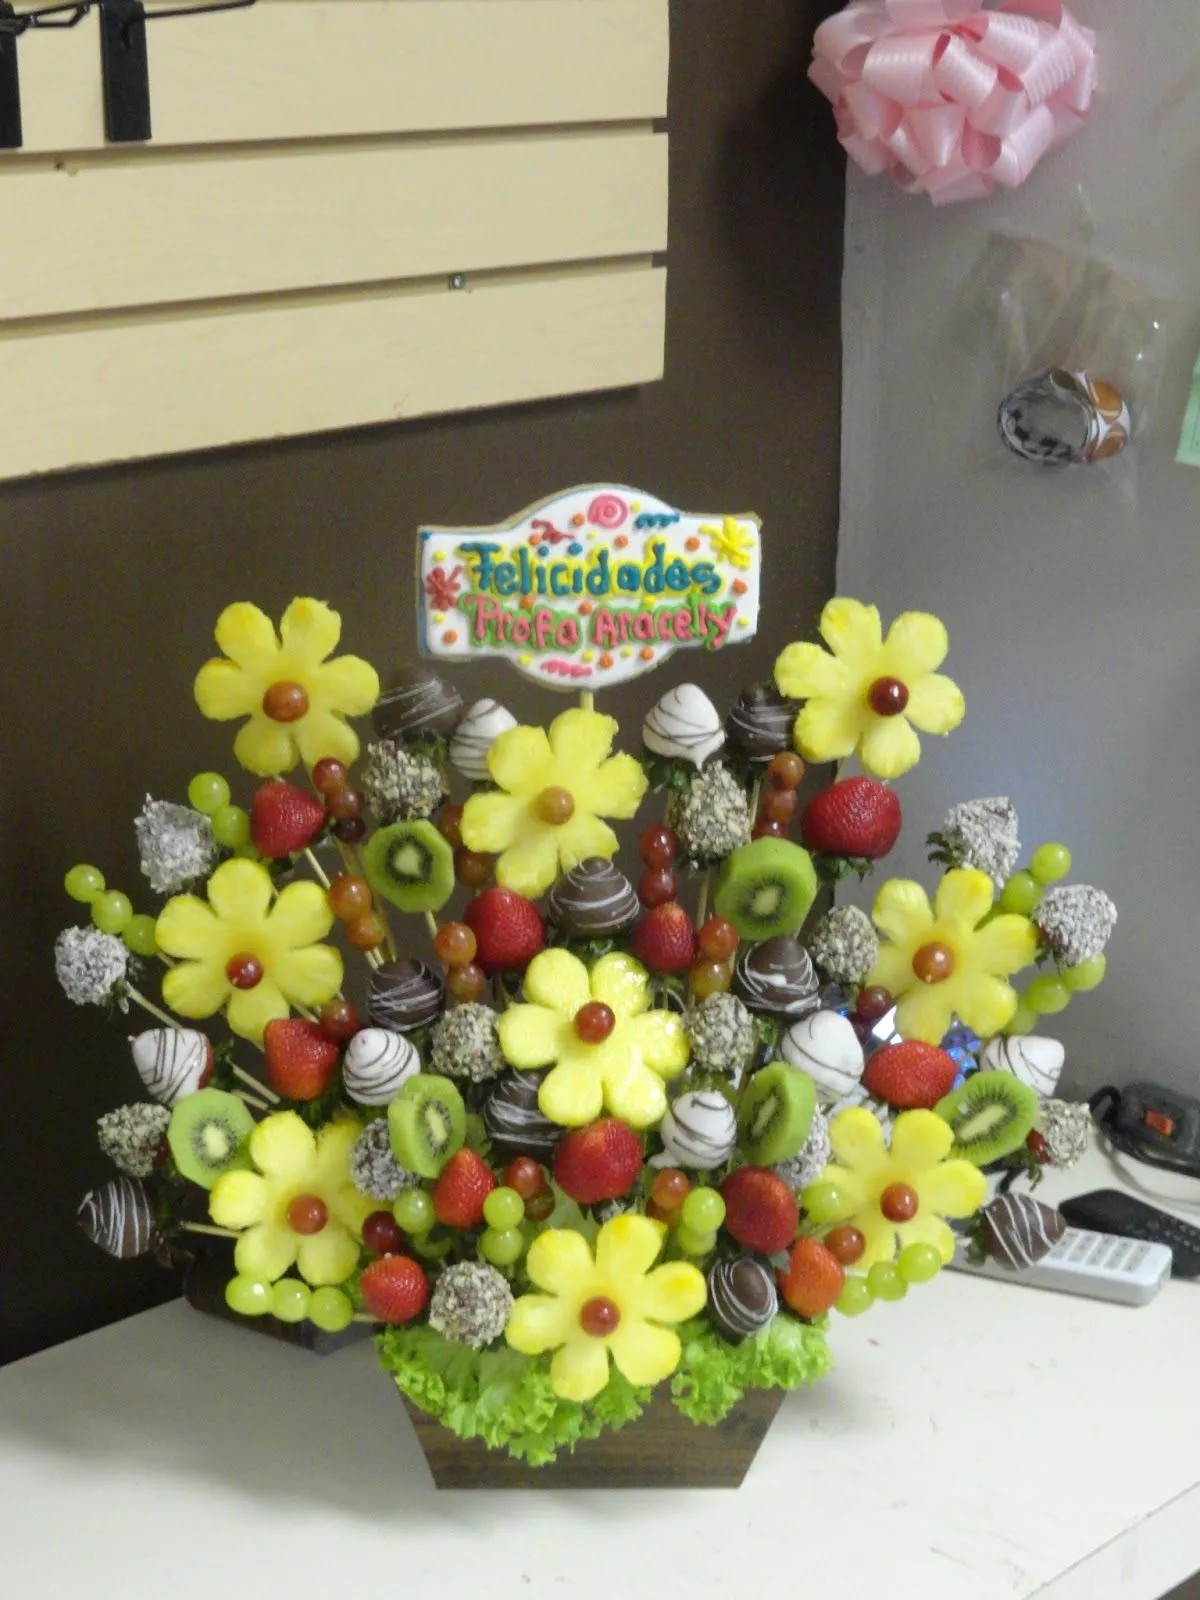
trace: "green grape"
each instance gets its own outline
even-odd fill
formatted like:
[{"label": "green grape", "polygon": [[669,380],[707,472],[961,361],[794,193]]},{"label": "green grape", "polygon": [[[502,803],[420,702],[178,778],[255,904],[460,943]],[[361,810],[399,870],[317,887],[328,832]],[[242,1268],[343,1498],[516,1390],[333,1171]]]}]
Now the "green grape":
[{"label": "green grape", "polygon": [[230,1309],[242,1316],[266,1315],[271,1309],[272,1285],[264,1279],[240,1273],[228,1282],[225,1289],[225,1300]]},{"label": "green grape", "polygon": [[259,849],[250,839],[234,848],[233,853],[236,858],[257,861],[262,859]]},{"label": "green grape", "polygon": [[93,866],[85,864],[76,864],[65,874],[64,886],[68,895],[80,903],[91,904],[104,892],[106,886],[103,874]]},{"label": "green grape", "polygon": [[715,1247],[717,1235],[715,1230],[700,1232],[681,1222],[675,1232],[675,1241],[682,1252],[690,1256],[702,1256],[707,1254]]},{"label": "green grape", "polygon": [[1038,1013],[1025,1004],[1019,1004],[1011,1020],[1006,1027],[1004,1031],[1010,1035],[1015,1035],[1019,1036],[1031,1033],[1037,1025],[1038,1019]]},{"label": "green grape", "polygon": [[839,1221],[847,1214],[849,1207],[846,1195],[834,1182],[818,1181],[803,1191],[802,1202],[810,1220],[819,1227]]},{"label": "green grape", "polygon": [[411,1188],[403,1191],[394,1202],[393,1213],[396,1222],[405,1232],[414,1237],[427,1233],[436,1221],[434,1206],[430,1195],[420,1188]]},{"label": "green grape", "polygon": [[1007,880],[1001,892],[998,905],[1003,912],[1024,915],[1029,915],[1036,909],[1041,897],[1041,886],[1029,871],[1019,871]]},{"label": "green grape", "polygon": [[491,1229],[501,1231],[516,1229],[525,1218],[524,1199],[516,1190],[509,1187],[498,1187],[485,1198],[483,1209],[484,1217]]},{"label": "green grape", "polygon": [[211,817],[229,803],[231,793],[229,784],[220,774],[213,772],[203,772],[194,776],[188,785],[187,794],[189,802],[195,809]]},{"label": "green grape", "polygon": [[298,1323],[308,1318],[312,1296],[308,1286],[298,1279],[284,1278],[274,1284],[271,1291],[270,1311],[278,1320],[288,1323]]},{"label": "green grape", "polygon": [[133,915],[131,902],[123,892],[110,890],[100,895],[92,904],[91,912],[93,922],[100,931],[114,935],[121,934]]},{"label": "green grape", "polygon": [[841,1293],[835,1304],[837,1310],[847,1317],[852,1317],[860,1315],[869,1309],[874,1302],[875,1296],[866,1278],[862,1276],[848,1276]]},{"label": "green grape", "polygon": [[715,1232],[725,1221],[726,1207],[723,1198],[715,1189],[700,1187],[692,1190],[684,1200],[681,1210],[681,1221],[686,1227],[699,1233]]},{"label": "green grape", "polygon": [[431,1238],[429,1232],[424,1234],[411,1236],[411,1241],[414,1252],[425,1259],[436,1261],[446,1256],[454,1245],[454,1239],[449,1233],[435,1240]]},{"label": "green grape", "polygon": [[894,1264],[880,1261],[870,1268],[867,1275],[868,1285],[877,1298],[886,1301],[898,1301],[904,1298],[909,1287]]},{"label": "green grape", "polygon": [[333,1334],[343,1331],[353,1320],[354,1311],[352,1303],[346,1294],[340,1289],[326,1286],[312,1291],[308,1307],[308,1319],[321,1331]]},{"label": "green grape", "polygon": [[226,803],[214,813],[211,820],[213,835],[217,843],[231,850],[250,841],[250,819],[248,813],[240,807]]},{"label": "green grape", "polygon": [[482,1234],[479,1243],[480,1251],[486,1261],[498,1267],[512,1265],[519,1259],[525,1248],[525,1239],[519,1228],[513,1227],[501,1229],[490,1227]]},{"label": "green grape", "polygon": [[157,954],[158,950],[156,935],[156,919],[148,915],[140,914],[131,917],[123,932],[124,941],[129,950],[135,954],[145,957],[151,957]]},{"label": "green grape", "polygon": [[1072,858],[1069,848],[1062,843],[1046,843],[1037,849],[1030,861],[1029,872],[1039,884],[1045,886],[1065,878],[1071,870]]},{"label": "green grape", "polygon": [[916,1243],[907,1246],[900,1253],[897,1264],[900,1275],[910,1285],[922,1284],[932,1280],[941,1269],[942,1263],[940,1252],[932,1245]]},{"label": "green grape", "polygon": [[1089,992],[1099,986],[1106,974],[1106,957],[1102,954],[1063,971],[1061,978],[1067,989],[1073,993]]},{"label": "green grape", "polygon": [[1054,974],[1044,974],[1036,977],[1030,982],[1025,998],[1025,1002],[1028,1008],[1040,1014],[1053,1015],[1060,1013],[1067,1007],[1070,1001],[1070,993],[1066,984]]}]

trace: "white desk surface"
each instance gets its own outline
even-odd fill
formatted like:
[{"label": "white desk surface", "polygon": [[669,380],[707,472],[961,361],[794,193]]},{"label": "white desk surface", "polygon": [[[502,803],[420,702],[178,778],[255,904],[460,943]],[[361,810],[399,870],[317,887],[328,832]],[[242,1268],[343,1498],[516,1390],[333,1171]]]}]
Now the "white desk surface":
[{"label": "white desk surface", "polygon": [[[1172,1283],[1149,1308],[1130,1309],[946,1274],[901,1304],[833,1324],[837,1371],[810,1393],[789,1397],[741,1491],[435,1493],[400,1403],[368,1345],[318,1359],[171,1304],[12,1365],[0,1373],[0,1593],[12,1600],[384,1600],[554,1600],[745,1600],[770,1593],[797,1600],[837,1595],[847,1600],[1153,1600],[1200,1567],[1200,1283]],[[1097,1152],[1045,1191],[1050,1198],[1113,1183],[1114,1168]],[[1138,1169],[1152,1196],[1200,1196],[1200,1186]],[[1200,1221],[1185,1200],[1178,1214]]]}]

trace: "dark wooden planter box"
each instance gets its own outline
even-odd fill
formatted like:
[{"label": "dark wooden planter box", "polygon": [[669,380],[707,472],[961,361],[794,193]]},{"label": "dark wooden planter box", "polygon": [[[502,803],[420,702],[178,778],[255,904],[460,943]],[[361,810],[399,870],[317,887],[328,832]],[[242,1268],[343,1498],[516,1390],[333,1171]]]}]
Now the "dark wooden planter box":
[{"label": "dark wooden planter box", "polygon": [[[782,1390],[750,1391],[723,1423],[711,1427],[694,1425],[674,1407],[664,1386],[635,1423],[581,1443],[546,1467],[531,1467],[475,1439],[464,1441],[401,1396],[437,1489],[737,1488],[741,1485],[785,1397]],[[232,1312],[225,1303],[224,1288],[233,1271],[232,1248],[217,1240],[190,1265],[184,1283],[185,1298],[195,1310],[316,1354],[328,1354],[373,1337],[370,1324],[354,1324],[339,1335],[324,1334],[308,1323],[286,1324],[271,1316],[247,1318]]]},{"label": "dark wooden planter box", "polygon": [[750,1391],[732,1413],[718,1426],[695,1426],[675,1408],[665,1390],[656,1395],[640,1418],[624,1428],[581,1443],[546,1467],[531,1467],[499,1451],[489,1450],[480,1439],[462,1441],[433,1417],[404,1401],[434,1482],[438,1489],[736,1488],[741,1485],[784,1398],[783,1390]]}]

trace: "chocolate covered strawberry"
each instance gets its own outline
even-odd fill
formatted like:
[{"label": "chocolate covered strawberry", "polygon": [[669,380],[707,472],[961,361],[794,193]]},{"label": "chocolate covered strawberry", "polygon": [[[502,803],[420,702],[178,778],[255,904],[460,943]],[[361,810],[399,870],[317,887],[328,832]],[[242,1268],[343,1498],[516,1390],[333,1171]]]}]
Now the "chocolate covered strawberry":
[{"label": "chocolate covered strawberry", "polygon": [[282,780],[270,780],[259,787],[253,799],[250,816],[251,839],[263,856],[269,859],[279,859],[305,849],[325,825],[326,815],[322,802],[309,792]]},{"label": "chocolate covered strawberry", "polygon": [[466,908],[463,919],[476,937],[476,961],[488,975],[522,971],[544,947],[545,933],[542,919],[532,901],[508,889],[493,887],[478,894]]},{"label": "chocolate covered strawberry", "polygon": [[933,1109],[951,1090],[958,1075],[958,1065],[948,1053],[938,1047],[916,1040],[907,1040],[883,1047],[870,1057],[862,1078],[863,1085],[871,1094],[895,1107],[903,1109]]},{"label": "chocolate covered strawberry", "polygon": [[855,776],[837,782],[813,798],[803,812],[800,826],[804,844],[818,856],[840,858],[864,870],[866,865],[887,855],[895,844],[902,827],[901,805],[895,791],[870,777]]},{"label": "chocolate covered strawberry", "polygon": [[642,1148],[639,1140],[628,1126],[616,1119],[605,1118],[568,1133],[558,1147],[554,1162],[554,1178],[567,1195],[579,1204],[588,1205],[623,1196],[635,1181],[642,1168]]}]

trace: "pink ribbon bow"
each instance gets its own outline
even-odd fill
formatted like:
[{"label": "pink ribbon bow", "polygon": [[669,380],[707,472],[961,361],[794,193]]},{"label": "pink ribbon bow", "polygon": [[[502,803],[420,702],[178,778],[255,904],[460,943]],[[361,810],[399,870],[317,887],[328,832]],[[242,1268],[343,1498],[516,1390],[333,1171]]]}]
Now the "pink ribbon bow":
[{"label": "pink ribbon bow", "polygon": [[825,21],[816,31],[810,78],[834,105],[840,141],[851,159],[867,174],[886,172],[906,191],[926,193],[938,204],[987,196],[999,185],[1013,189],[1023,183],[1043,156],[1067,142],[1087,121],[1096,81],[1095,33],[1078,23],[1060,0],[1006,0],[997,10],[982,9],[977,0],[861,0]]}]

